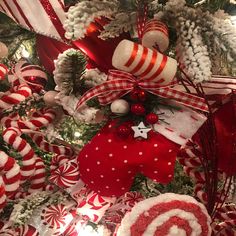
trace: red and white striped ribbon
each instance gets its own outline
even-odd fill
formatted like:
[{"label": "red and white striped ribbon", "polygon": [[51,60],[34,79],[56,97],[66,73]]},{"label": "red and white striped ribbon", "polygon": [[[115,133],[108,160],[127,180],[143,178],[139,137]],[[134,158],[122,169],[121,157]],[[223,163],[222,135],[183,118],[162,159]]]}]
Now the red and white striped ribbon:
[{"label": "red and white striped ribbon", "polygon": [[3,80],[8,72],[8,70],[7,66],[3,65],[5,64],[0,64],[0,80]]},{"label": "red and white striped ribbon", "polygon": [[65,13],[64,0],[4,0],[0,0],[0,10],[13,19],[17,23],[26,28],[40,34],[59,40],[64,40],[64,34],[65,32],[63,28],[63,24],[66,18]]},{"label": "red and white striped ribbon", "polygon": [[19,129],[13,128],[9,128],[5,130],[4,130],[2,134],[3,135],[3,139],[6,143],[10,145],[16,150],[17,150],[22,157],[21,176],[21,182],[24,182],[35,173],[35,154],[33,149],[25,140],[20,137],[22,133]]},{"label": "red and white striped ribbon", "polygon": [[151,93],[158,96],[169,99],[172,99],[179,103],[192,108],[207,112],[208,108],[206,104],[204,99],[200,97],[182,92],[175,89],[170,85],[164,86],[160,86],[159,82],[155,82],[147,81],[144,79],[136,79],[133,75],[126,72],[115,70],[109,70],[108,81],[100,85],[96,86],[88,91],[82,96],[77,105],[77,109],[81,108],[87,101],[97,96],[101,105],[105,105],[110,103],[116,99],[125,95],[131,91],[138,86],[138,87]]},{"label": "red and white striped ribbon", "polygon": [[10,91],[3,95],[0,99],[0,109],[8,109],[15,105],[16,105],[24,101],[25,101],[25,99],[32,95],[32,92],[28,85],[24,84],[17,86],[14,87],[12,91]]}]

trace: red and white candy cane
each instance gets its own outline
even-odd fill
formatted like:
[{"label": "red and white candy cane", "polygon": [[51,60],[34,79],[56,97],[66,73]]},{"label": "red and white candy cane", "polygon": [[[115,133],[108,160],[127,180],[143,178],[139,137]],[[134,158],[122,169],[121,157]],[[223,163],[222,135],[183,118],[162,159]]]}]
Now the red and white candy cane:
[{"label": "red and white candy cane", "polygon": [[67,156],[63,155],[56,155],[52,157],[50,165],[50,171],[54,171],[55,170],[60,166],[67,162],[68,160],[69,162],[69,158]]},{"label": "red and white candy cane", "polygon": [[21,173],[21,182],[24,182],[30,177],[34,174],[35,168],[36,159],[35,158],[35,154],[33,149],[25,140],[20,137],[22,133],[20,129],[14,128],[9,128],[3,131],[3,138],[6,143],[12,146],[15,150],[19,152],[19,153],[22,157],[22,165],[20,173]]},{"label": "red and white candy cane", "polygon": [[18,86],[15,86],[13,89],[13,90],[8,93],[7,93],[0,98],[0,109],[8,109],[15,105],[16,105],[26,100],[26,98],[27,98],[32,95],[32,92],[28,85],[24,84]]},{"label": "red and white candy cane", "polygon": [[2,126],[3,124],[6,128],[13,127],[21,129],[24,129],[37,130],[43,127],[45,127],[55,119],[56,113],[53,109],[43,109],[41,110],[36,112],[36,114],[33,113],[32,118],[29,120],[24,121],[20,119],[20,117],[16,114],[11,115],[13,116],[3,117],[1,120]]},{"label": "red and white candy cane", "polygon": [[6,196],[8,197],[15,193],[18,189],[20,185],[20,180],[21,176],[20,171],[20,166],[16,163],[15,159],[9,156],[4,152],[0,150],[0,174],[1,172],[0,179],[0,185],[4,187]]},{"label": "red and white candy cane", "polygon": [[8,69],[7,66],[3,65],[5,64],[0,64],[0,80],[3,80],[7,74],[8,73]]},{"label": "red and white candy cane", "polygon": [[71,147],[61,145],[51,144],[47,142],[42,134],[32,133],[30,134],[29,134],[35,144],[41,149],[46,152],[49,152],[54,153],[60,155],[71,156],[75,153],[74,152]]},{"label": "red and white candy cane", "polygon": [[31,177],[30,182],[30,188],[28,190],[29,193],[32,193],[36,191],[41,190],[45,187],[46,173],[45,165],[43,161],[40,157],[36,157],[35,171],[33,176]]}]

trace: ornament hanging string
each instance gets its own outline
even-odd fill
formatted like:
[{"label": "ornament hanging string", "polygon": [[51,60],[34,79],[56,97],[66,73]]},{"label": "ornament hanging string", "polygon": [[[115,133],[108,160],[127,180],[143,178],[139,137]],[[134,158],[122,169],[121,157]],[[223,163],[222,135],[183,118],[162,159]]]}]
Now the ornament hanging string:
[{"label": "ornament hanging string", "polygon": [[79,101],[77,105],[77,109],[81,108],[87,101],[97,96],[101,105],[106,105],[123,96],[127,94],[133,90],[133,89],[138,87],[155,95],[162,97],[162,98],[173,99],[177,102],[186,106],[189,107],[206,112],[208,112],[208,108],[203,98],[194,95],[179,91],[171,87],[175,84],[173,83],[163,86],[160,85],[160,81],[155,82],[149,81],[144,80],[146,79],[136,79],[132,74],[125,72],[117,70],[110,70],[108,76],[108,81],[91,89],[84,94]]}]

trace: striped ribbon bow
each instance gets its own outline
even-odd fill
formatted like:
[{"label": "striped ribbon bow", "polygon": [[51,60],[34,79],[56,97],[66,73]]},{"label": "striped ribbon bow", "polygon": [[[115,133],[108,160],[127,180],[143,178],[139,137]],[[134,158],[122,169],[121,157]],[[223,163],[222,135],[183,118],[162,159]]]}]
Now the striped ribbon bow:
[{"label": "striped ribbon bow", "polygon": [[203,111],[208,113],[208,107],[203,98],[190,94],[185,93],[172,88],[173,83],[166,85],[160,85],[160,81],[158,82],[152,81],[148,81],[144,79],[136,79],[133,75],[123,71],[115,70],[110,70],[108,76],[108,80],[104,83],[97,86],[89,90],[82,96],[77,105],[77,109],[79,109],[89,100],[97,96],[101,105],[106,105],[123,96],[127,94],[137,87],[146,91],[153,94],[163,98],[172,99],[179,103],[189,107]]}]

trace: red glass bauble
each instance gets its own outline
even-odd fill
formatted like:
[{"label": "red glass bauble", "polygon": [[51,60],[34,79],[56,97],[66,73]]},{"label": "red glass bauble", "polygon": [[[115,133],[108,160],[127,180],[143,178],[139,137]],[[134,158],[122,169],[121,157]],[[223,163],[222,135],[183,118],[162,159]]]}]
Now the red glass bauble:
[{"label": "red glass bauble", "polygon": [[146,122],[149,124],[153,124],[157,123],[159,118],[158,115],[157,115],[154,113],[149,113],[146,117]]},{"label": "red glass bauble", "polygon": [[138,103],[137,104],[133,104],[131,107],[131,112],[136,115],[144,115],[146,111],[143,105]]},{"label": "red glass bauble", "polygon": [[122,138],[128,138],[131,133],[131,127],[130,127],[127,125],[125,124],[120,125],[117,129],[117,135]]},{"label": "red glass bauble", "polygon": [[24,80],[25,80],[32,90],[34,92],[38,93],[46,86],[47,80],[47,79],[41,77],[33,76],[24,76]]}]

